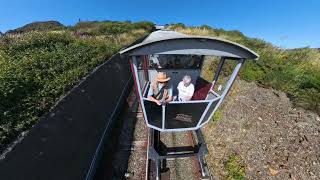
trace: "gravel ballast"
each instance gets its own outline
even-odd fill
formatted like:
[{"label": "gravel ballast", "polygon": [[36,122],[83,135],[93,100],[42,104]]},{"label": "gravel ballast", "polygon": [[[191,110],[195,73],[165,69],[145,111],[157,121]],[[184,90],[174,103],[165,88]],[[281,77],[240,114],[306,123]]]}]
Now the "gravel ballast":
[{"label": "gravel ballast", "polygon": [[320,179],[320,116],[312,112],[301,109],[294,108],[285,93],[276,90],[263,88],[258,86],[254,83],[250,83],[241,80],[235,83],[233,89],[223,104],[221,111],[221,119],[214,122],[210,122],[203,130],[209,150],[209,154],[206,158],[210,167],[218,179],[224,179],[228,177],[228,172],[225,165],[231,155],[236,154],[240,156],[245,167],[246,171],[246,179]]}]

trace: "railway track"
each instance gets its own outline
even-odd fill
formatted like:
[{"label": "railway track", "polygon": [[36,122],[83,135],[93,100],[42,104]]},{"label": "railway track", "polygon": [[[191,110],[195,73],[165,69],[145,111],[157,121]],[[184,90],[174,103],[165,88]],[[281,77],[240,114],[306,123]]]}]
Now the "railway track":
[{"label": "railway track", "polygon": [[[131,114],[136,117],[130,117],[136,119],[135,129],[134,131],[131,152],[128,162],[128,168],[125,176],[128,179],[157,179],[157,161],[150,159],[148,151],[148,146],[150,146],[150,138],[153,138],[152,130],[146,127],[141,110],[137,107],[136,100],[134,93],[132,93],[128,99],[136,102],[130,104],[136,104],[129,107],[129,112],[137,112]],[[158,161],[160,167],[160,180],[167,180],[172,179],[176,180],[183,179],[197,180],[202,179],[212,179],[209,172],[203,159],[199,159],[197,155],[191,157],[177,158],[169,158],[163,159]],[[197,134],[190,131],[185,132],[180,132],[160,133],[158,138],[161,142],[160,146],[164,147],[165,146],[174,151],[179,149],[179,147],[185,147],[189,146],[194,147],[198,144]],[[192,150],[189,150],[189,153],[192,153]]]},{"label": "railway track", "polygon": [[[205,160],[200,159],[195,154],[195,156],[179,158],[169,158],[160,160],[160,180],[177,179],[188,179],[193,180],[191,179],[197,180],[212,179],[205,162],[200,162],[201,160],[203,161]],[[176,133],[171,133],[161,134],[160,138],[163,143],[170,148],[178,147],[192,146],[196,146],[197,142],[194,134],[190,132],[178,132],[180,133],[174,132]],[[145,179],[157,179],[156,165],[157,165],[156,161],[148,158],[146,167],[147,174]],[[192,153],[192,149],[188,152]],[[180,148],[176,148],[177,151]]]},{"label": "railway track", "polygon": [[[122,111],[118,120],[122,121],[120,126],[117,131],[117,137],[114,138],[113,148],[105,149],[104,154],[96,175],[94,179],[147,179],[151,180],[156,179],[157,174],[156,161],[152,160],[148,156],[148,150],[150,139],[152,134],[150,129],[147,127],[143,118],[143,114],[140,109],[135,95],[133,90],[130,94],[127,100],[128,104]],[[175,180],[188,180],[211,179],[207,170],[206,167],[201,167],[205,162],[199,163],[199,159],[196,155],[191,157],[177,158],[168,158],[160,160],[160,180],[166,180],[170,179]],[[195,133],[187,132],[161,133],[159,138],[164,145],[169,148],[175,150],[176,147],[187,146],[195,147],[198,143]],[[190,149],[188,153],[193,153]],[[109,156],[111,152],[113,156]]]}]

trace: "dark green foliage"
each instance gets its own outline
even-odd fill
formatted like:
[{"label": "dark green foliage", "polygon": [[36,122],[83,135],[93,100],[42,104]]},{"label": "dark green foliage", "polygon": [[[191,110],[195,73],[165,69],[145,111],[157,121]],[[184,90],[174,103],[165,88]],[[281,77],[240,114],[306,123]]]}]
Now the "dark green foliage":
[{"label": "dark green foliage", "polygon": [[272,51],[269,47],[269,49],[258,49],[258,54],[260,50],[261,58],[255,63],[250,62],[245,65],[240,74],[242,78],[251,81],[257,81],[262,84],[286,92],[293,102],[294,104],[314,111],[320,114],[320,97],[319,99],[320,91],[320,53],[313,49],[305,48],[306,49],[284,50],[277,49]]},{"label": "dark green foliage", "polygon": [[256,50],[260,55],[260,59],[256,62],[247,62],[242,70],[240,74],[242,78],[251,81],[256,81],[266,86],[274,88],[286,92],[293,102],[294,104],[314,111],[320,114],[320,98],[318,98],[320,93],[320,53],[313,49],[307,48],[291,50],[285,50],[266,45],[259,45],[259,41],[246,44],[249,47]]},{"label": "dark green foliage", "polygon": [[210,29],[208,30],[214,29],[210,26],[206,25],[202,25],[198,28],[206,29]]},{"label": "dark green foliage", "polygon": [[245,168],[241,161],[241,157],[240,156],[236,154],[231,154],[233,155],[230,155],[225,165],[228,173],[227,179],[230,180],[244,180],[245,178]]},{"label": "dark green foliage", "polygon": [[222,114],[220,109],[219,109],[214,113],[213,117],[213,121],[216,122],[220,121],[222,117]]},{"label": "dark green foliage", "polygon": [[153,29],[154,25],[153,23],[149,22],[140,22],[134,23],[128,22],[108,21],[99,22],[97,21],[89,21],[85,22],[80,22],[76,24],[74,28],[71,28],[75,31],[80,34],[93,35],[91,36],[100,35],[113,35],[121,33],[128,33],[132,31],[133,30],[142,29],[147,31],[151,31]]},{"label": "dark green foliage", "polygon": [[178,23],[174,24],[170,24],[170,27],[174,29],[179,28],[186,28],[186,26],[182,23]]},{"label": "dark green foliage", "polygon": [[20,28],[16,28],[18,29],[8,31],[7,33],[12,34],[20,33],[24,33],[32,31],[47,31],[60,30],[64,30],[66,27],[62,24],[56,21],[47,21],[43,22],[34,22],[26,25]]},{"label": "dark green foliage", "polygon": [[[124,34],[122,30],[117,30],[123,28],[120,22],[115,28],[111,35],[103,35],[87,37],[75,35],[72,30],[54,31],[47,32],[34,31],[21,34],[17,36],[8,35],[0,38],[0,152],[9,143],[21,132],[27,129],[31,126],[53,106],[61,96],[62,96],[97,66],[104,62],[117,52],[124,46],[149,33],[145,30],[150,30],[150,24],[146,23],[139,23],[130,25],[130,30]],[[125,23],[123,29],[128,28]]]}]

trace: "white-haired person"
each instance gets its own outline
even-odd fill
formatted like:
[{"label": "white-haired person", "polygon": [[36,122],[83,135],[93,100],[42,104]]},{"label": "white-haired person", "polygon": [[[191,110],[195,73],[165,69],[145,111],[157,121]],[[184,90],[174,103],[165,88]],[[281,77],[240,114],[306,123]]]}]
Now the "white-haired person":
[{"label": "white-haired person", "polygon": [[183,80],[179,83],[177,88],[178,90],[178,100],[181,101],[187,101],[191,100],[192,97],[194,93],[194,86],[191,82],[191,77],[189,75],[185,75],[183,78]]}]

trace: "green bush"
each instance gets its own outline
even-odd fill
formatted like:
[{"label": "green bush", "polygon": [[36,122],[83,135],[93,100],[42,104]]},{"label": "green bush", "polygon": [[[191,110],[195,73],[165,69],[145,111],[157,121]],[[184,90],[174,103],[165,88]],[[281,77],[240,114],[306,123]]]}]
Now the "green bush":
[{"label": "green bush", "polygon": [[30,23],[20,28],[18,28],[14,30],[10,30],[6,33],[12,34],[23,33],[34,31],[51,31],[60,30],[64,30],[67,28],[64,25],[56,21],[46,21],[44,22],[36,22]]},{"label": "green bush", "polygon": [[173,29],[182,28],[186,28],[185,24],[181,23],[178,23],[174,24],[170,24],[170,27]]},{"label": "green bush", "polygon": [[108,21],[99,22],[95,21],[89,21],[85,22],[80,22],[76,24],[74,28],[71,28],[76,32],[94,36],[99,35],[113,35],[123,33],[129,33],[134,30],[141,29],[142,29],[149,32],[153,29],[154,25],[153,23],[145,21],[133,23],[129,22]]},{"label": "green bush", "polygon": [[240,156],[236,154],[231,154],[233,155],[230,155],[225,165],[228,173],[227,179],[230,180],[244,180],[245,178],[245,168],[241,161],[241,157]]},{"label": "green bush", "polygon": [[222,118],[222,113],[220,109],[217,109],[213,116],[213,121],[216,122],[220,121]]}]

